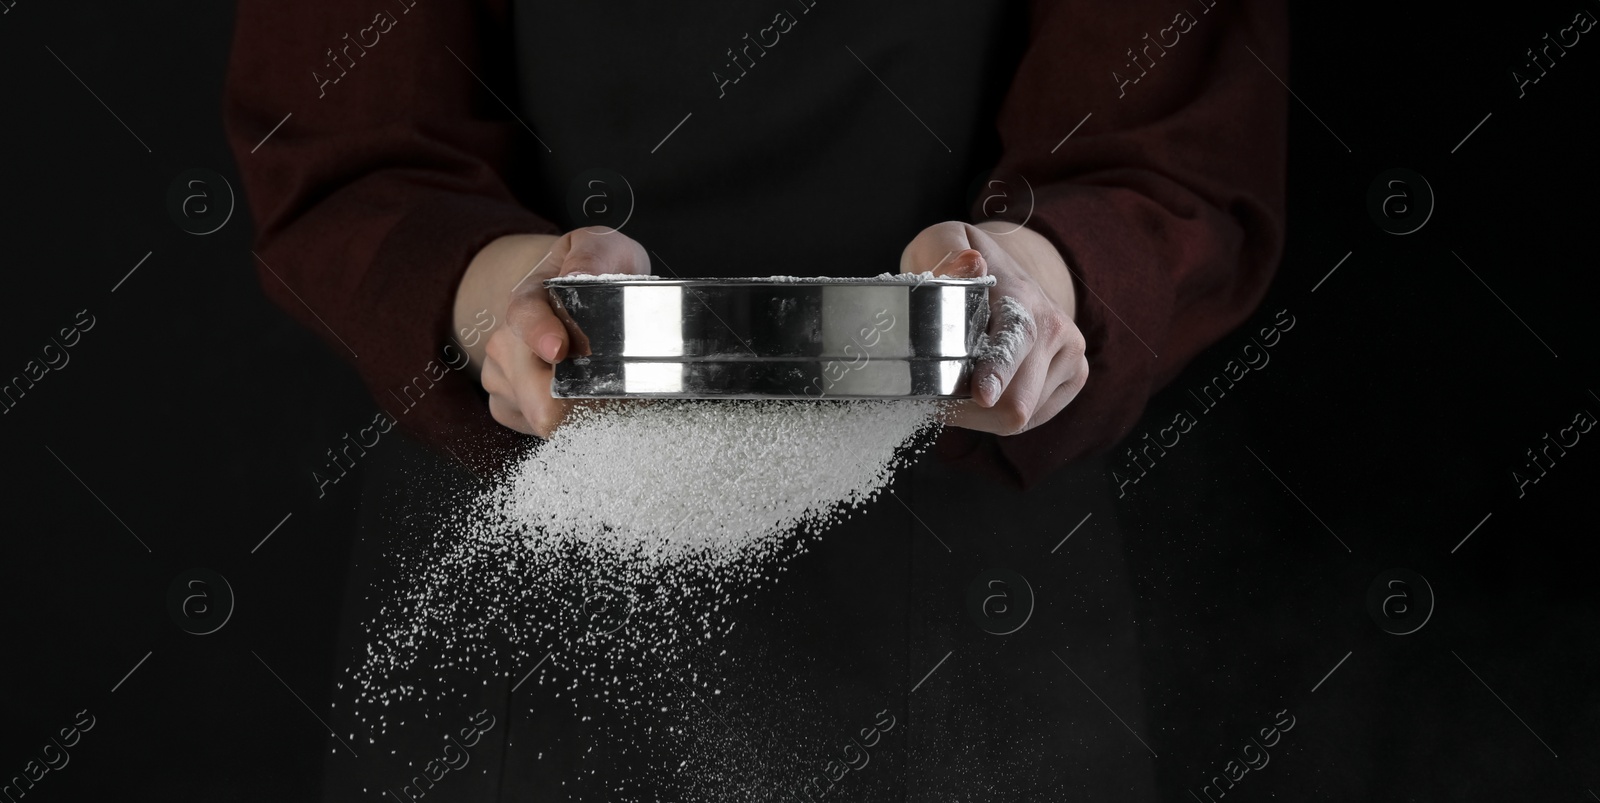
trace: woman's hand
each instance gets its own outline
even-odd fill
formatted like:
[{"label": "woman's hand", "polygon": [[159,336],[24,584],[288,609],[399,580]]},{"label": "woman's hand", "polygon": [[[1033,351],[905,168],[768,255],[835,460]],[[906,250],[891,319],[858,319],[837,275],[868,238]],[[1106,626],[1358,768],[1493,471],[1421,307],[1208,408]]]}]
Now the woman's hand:
[{"label": "woman's hand", "polygon": [[973,400],[957,402],[947,421],[951,425],[1003,435],[1013,435],[1033,428],[1053,418],[1077,396],[1089,376],[1084,337],[1075,324],[1076,292],[1066,264],[1052,244],[1038,233],[1008,222],[992,221],[974,225],[957,222],[939,223],[924,230],[903,250],[901,272],[932,272],[957,279],[991,275],[997,280],[989,295],[991,311],[987,335],[991,347],[988,358],[975,361],[972,373]]},{"label": "woman's hand", "polygon": [[496,327],[488,337],[466,345],[474,366],[479,366],[482,386],[488,392],[490,412],[498,423],[523,433],[548,438],[571,410],[575,402],[551,397],[553,366],[568,355],[568,334],[552,307],[543,280],[569,274],[650,273],[649,255],[636,241],[612,229],[598,226],[578,229],[558,237],[547,235],[513,235],[497,239],[480,251],[469,266],[456,293],[454,316],[457,331],[466,331],[469,321],[485,309],[505,326]]}]

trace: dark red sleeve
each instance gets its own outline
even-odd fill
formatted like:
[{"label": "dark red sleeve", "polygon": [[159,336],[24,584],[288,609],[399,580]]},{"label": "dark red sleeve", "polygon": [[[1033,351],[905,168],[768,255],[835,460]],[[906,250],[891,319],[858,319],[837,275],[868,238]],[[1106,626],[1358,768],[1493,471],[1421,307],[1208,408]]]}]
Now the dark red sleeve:
[{"label": "dark red sleeve", "polygon": [[983,453],[1002,459],[1024,484],[1075,458],[1106,450],[1128,433],[1153,393],[1172,380],[1191,358],[1245,320],[1260,302],[1281,256],[1284,227],[1287,91],[1272,74],[1287,80],[1287,12],[1282,3],[1250,0],[1155,0],[1113,4],[1038,0],[1032,4],[1030,41],[997,122],[1003,149],[999,176],[1019,175],[1033,185],[1036,200],[1027,225],[1053,241],[1074,273],[1079,298],[1076,322],[1087,338],[1090,378],[1077,400],[1053,420],[1029,432],[983,444]]},{"label": "dark red sleeve", "polygon": [[510,47],[505,4],[432,0],[240,0],[226,90],[225,123],[257,226],[256,268],[266,294],[352,361],[380,406],[424,440],[484,456],[516,439],[492,421],[469,372],[449,367],[462,365],[459,351],[447,351],[455,289],[472,255],[496,237],[518,232],[555,232],[553,225],[522,207],[503,181],[513,149],[543,147],[473,75],[487,79],[500,98],[515,103],[514,90],[495,83],[495,77],[509,75]]}]

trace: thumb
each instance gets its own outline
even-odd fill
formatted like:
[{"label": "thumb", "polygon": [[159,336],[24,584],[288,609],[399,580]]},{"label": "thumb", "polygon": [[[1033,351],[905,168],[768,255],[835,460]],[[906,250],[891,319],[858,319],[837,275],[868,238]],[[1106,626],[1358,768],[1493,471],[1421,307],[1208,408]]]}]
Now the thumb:
[{"label": "thumb", "polygon": [[566,328],[553,308],[548,290],[544,286],[544,281],[559,274],[565,253],[570,249],[570,235],[565,235],[557,240],[529,274],[517,286],[507,307],[507,325],[513,334],[527,347],[547,363],[554,364],[565,356],[568,338]]},{"label": "thumb", "polygon": [[935,276],[947,278],[964,278],[969,279],[982,277],[988,274],[988,268],[987,263],[980,252],[974,249],[966,248],[953,253],[932,270]]},{"label": "thumb", "polygon": [[951,221],[931,226],[921,232],[907,246],[901,255],[900,269],[902,273],[918,273],[932,271],[936,276],[952,278],[976,278],[987,275],[987,264],[980,252],[974,249],[974,243],[967,226],[959,222]]},{"label": "thumb", "polygon": [[603,227],[588,227],[567,232],[554,243],[546,259],[508,309],[508,320],[514,331],[527,346],[548,363],[554,364],[564,359],[569,350],[571,336],[566,323],[552,304],[549,293],[543,286],[543,279],[577,273],[590,274],[625,273],[650,274],[649,256],[637,242],[619,232]]},{"label": "thumb", "polygon": [[529,348],[547,363],[553,364],[563,359],[567,351],[568,337],[566,327],[553,308],[541,280],[536,292],[520,294],[511,301],[507,309],[507,323],[513,333]]}]

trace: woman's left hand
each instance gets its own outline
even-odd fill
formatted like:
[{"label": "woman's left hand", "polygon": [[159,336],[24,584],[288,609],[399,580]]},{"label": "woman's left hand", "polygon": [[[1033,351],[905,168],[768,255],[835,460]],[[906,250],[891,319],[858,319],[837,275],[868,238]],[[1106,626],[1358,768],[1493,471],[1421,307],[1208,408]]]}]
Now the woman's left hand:
[{"label": "woman's left hand", "polygon": [[1084,336],[1075,324],[1076,291],[1068,268],[1058,251],[1040,234],[1009,222],[990,221],[975,225],[952,221],[930,226],[913,239],[901,256],[901,272],[931,272],[954,279],[992,275],[997,282],[991,289],[987,358],[974,361],[971,377],[973,399],[956,402],[947,421],[950,425],[1011,436],[1039,426],[1061,412],[1083,388],[1089,373]]}]

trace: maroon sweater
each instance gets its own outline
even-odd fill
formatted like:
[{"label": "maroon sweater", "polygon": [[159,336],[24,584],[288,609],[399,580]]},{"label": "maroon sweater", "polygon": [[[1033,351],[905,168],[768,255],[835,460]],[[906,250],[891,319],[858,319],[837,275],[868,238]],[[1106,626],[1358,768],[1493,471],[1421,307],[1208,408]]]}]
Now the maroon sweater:
[{"label": "maroon sweater", "polygon": [[[493,239],[510,233],[560,231],[550,218],[529,210],[558,205],[515,167],[536,144],[505,104],[519,103],[510,11],[506,0],[240,0],[226,99],[226,125],[258,227],[258,268],[267,295],[350,358],[381,406],[421,438],[468,458],[503,454],[522,437],[495,424],[475,383],[448,342],[454,290],[474,253]],[[1076,401],[1047,424],[1013,438],[947,431],[943,453],[987,464],[1026,484],[1068,461],[1109,448],[1133,427],[1149,398],[1199,352],[1249,316],[1265,292],[1283,248],[1286,93],[1276,77],[1287,78],[1286,10],[1277,2],[1142,0],[1113,4],[1038,0],[1028,6],[1027,41],[996,118],[1001,169],[1028,178],[1036,198],[1026,224],[1055,243],[1079,281],[1077,322],[1089,342],[1090,380]],[[339,87],[341,49],[362,60]]]}]

